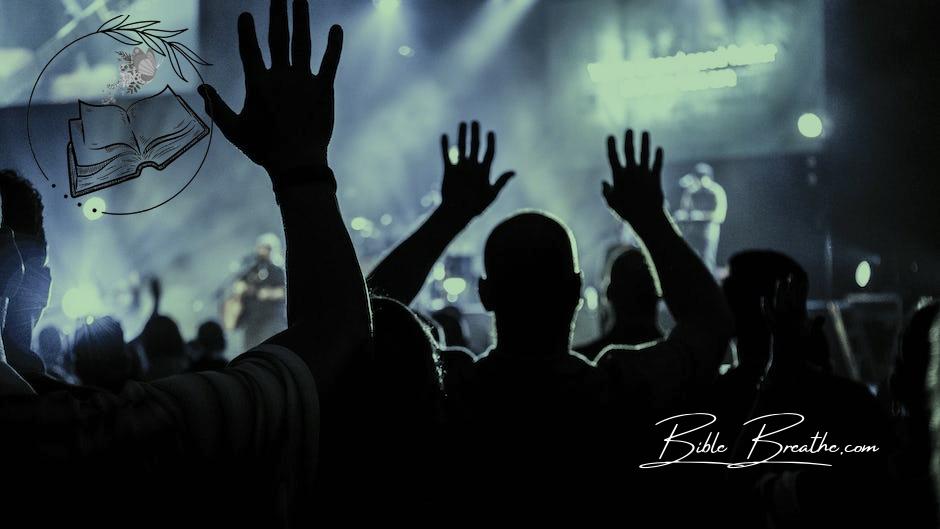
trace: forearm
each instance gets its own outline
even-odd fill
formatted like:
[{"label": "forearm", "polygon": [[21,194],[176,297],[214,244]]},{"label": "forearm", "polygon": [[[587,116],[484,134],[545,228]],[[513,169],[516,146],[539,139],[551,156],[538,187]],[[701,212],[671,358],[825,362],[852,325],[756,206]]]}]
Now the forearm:
[{"label": "forearm", "polygon": [[731,334],[732,318],[721,290],[705,265],[683,239],[667,213],[663,212],[641,223],[637,223],[633,227],[643,244],[644,248],[655,267],[666,304],[678,324],[694,324],[712,327],[716,333]]},{"label": "forearm", "polygon": [[438,208],[408,237],[388,253],[383,258],[368,276],[367,283],[371,292],[394,299],[406,305],[410,305],[422,288],[433,266],[440,258],[448,246],[466,226],[467,222]]},{"label": "forearm", "polygon": [[371,339],[371,317],[365,285],[356,255],[341,216],[331,172],[328,184],[321,179],[311,180],[309,184],[291,186],[289,190],[277,190],[284,226],[286,241],[287,306],[288,322],[291,327],[302,325],[311,348],[340,354],[362,346]]}]

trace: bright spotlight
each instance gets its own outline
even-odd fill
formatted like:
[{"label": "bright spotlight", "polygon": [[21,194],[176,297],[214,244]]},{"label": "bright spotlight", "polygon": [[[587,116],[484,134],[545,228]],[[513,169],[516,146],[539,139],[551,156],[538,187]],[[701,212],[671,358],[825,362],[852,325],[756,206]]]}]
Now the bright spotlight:
[{"label": "bright spotlight", "polygon": [[588,310],[597,310],[599,303],[599,295],[597,290],[594,287],[590,286],[585,288],[584,295],[584,299]]},{"label": "bright spotlight", "polygon": [[406,57],[411,57],[415,54],[414,49],[409,46],[405,45],[403,45],[399,47],[398,52],[401,56]]},{"label": "bright spotlight", "polygon": [[872,269],[871,265],[867,260],[863,260],[857,265],[855,273],[855,280],[857,285],[862,288],[865,288],[870,282],[872,274]]},{"label": "bright spotlight", "polygon": [[[465,291],[467,287],[467,282],[463,278],[455,277],[451,277],[444,280],[442,285],[448,296],[449,301],[451,297],[455,298]],[[450,301],[455,301],[455,299]]]},{"label": "bright spotlight", "polygon": [[437,263],[432,270],[432,276],[435,280],[442,281],[446,276],[446,269],[443,263]]},{"label": "bright spotlight", "polygon": [[98,292],[93,286],[87,285],[83,285],[67,290],[62,299],[61,305],[62,310],[66,317],[73,319],[80,318],[102,313],[103,305]]},{"label": "bright spotlight", "polygon": [[104,215],[106,204],[102,198],[98,197],[92,197],[85,202],[82,206],[82,209],[85,217],[89,220],[96,220],[100,218]]},{"label": "bright spotlight", "polygon": [[811,113],[804,113],[799,117],[797,125],[800,133],[807,138],[816,138],[822,135],[823,131],[823,122],[818,115]]},{"label": "bright spotlight", "polygon": [[358,231],[362,231],[367,229],[371,226],[371,222],[367,219],[363,217],[355,217],[350,221],[350,226],[353,230]]},{"label": "bright spotlight", "polygon": [[399,8],[401,4],[401,0],[373,0],[373,3],[378,10],[380,12],[384,14],[390,14],[395,12]]}]

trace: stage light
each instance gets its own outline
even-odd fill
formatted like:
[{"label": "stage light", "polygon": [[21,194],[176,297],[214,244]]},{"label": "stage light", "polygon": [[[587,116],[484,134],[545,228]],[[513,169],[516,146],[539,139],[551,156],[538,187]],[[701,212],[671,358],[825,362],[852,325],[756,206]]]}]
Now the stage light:
[{"label": "stage light", "polygon": [[391,224],[393,220],[393,217],[389,214],[383,214],[380,218],[380,222],[383,226],[387,226]]},{"label": "stage light", "polygon": [[862,260],[857,266],[855,272],[855,279],[856,283],[859,287],[864,288],[869,285],[872,274],[872,269],[871,264],[866,260]]},{"label": "stage light", "polygon": [[401,56],[406,57],[412,57],[414,54],[414,49],[408,46],[404,45],[403,45],[399,47],[398,52]]},{"label": "stage light", "polygon": [[463,278],[455,277],[451,277],[444,280],[442,285],[445,291],[448,295],[448,299],[458,296],[466,290],[467,286],[467,282]]},{"label": "stage light", "polygon": [[96,288],[89,285],[82,285],[68,289],[62,299],[61,306],[63,312],[69,319],[75,319],[89,316],[93,314],[101,314],[103,311],[103,303]]},{"label": "stage light", "polygon": [[460,155],[460,152],[457,146],[451,146],[448,152],[448,156],[452,164],[458,163]]},{"label": "stage light", "polygon": [[366,230],[371,224],[369,220],[363,217],[355,217],[350,221],[350,226],[353,230],[358,231]]},{"label": "stage light", "polygon": [[446,269],[443,263],[436,263],[432,271],[432,276],[435,280],[442,281],[446,276]]},{"label": "stage light", "polygon": [[94,323],[95,319],[93,316],[87,316],[85,319],[86,326],[87,325],[91,325]]},{"label": "stage light", "polygon": [[807,138],[816,138],[822,135],[823,131],[823,123],[818,115],[811,113],[804,113],[799,117],[797,125],[800,133]]},{"label": "stage light", "polygon": [[401,4],[401,0],[373,0],[373,4],[374,4],[378,11],[384,14],[391,14],[395,12],[399,8]]},{"label": "stage light", "polygon": [[670,76],[681,76],[693,73],[723,70],[729,68],[771,63],[776,61],[778,48],[772,44],[736,46],[738,45],[723,46],[711,51],[692,53],[679,52],[671,56],[632,60],[595,62],[587,65],[588,74],[594,83],[616,82],[625,79],[660,78]]},{"label": "stage light", "polygon": [[99,197],[92,197],[85,202],[82,206],[82,211],[87,220],[95,220],[99,219],[103,216],[106,205],[105,201]]},{"label": "stage light", "polygon": [[599,303],[599,295],[597,289],[591,286],[585,288],[584,295],[584,299],[588,310],[597,310]]}]

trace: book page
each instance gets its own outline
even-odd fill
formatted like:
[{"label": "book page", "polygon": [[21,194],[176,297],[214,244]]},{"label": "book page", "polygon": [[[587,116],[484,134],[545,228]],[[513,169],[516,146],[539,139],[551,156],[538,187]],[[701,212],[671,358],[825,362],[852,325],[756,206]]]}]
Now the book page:
[{"label": "book page", "polygon": [[137,142],[132,131],[128,116],[122,108],[116,105],[92,105],[79,100],[80,116],[82,123],[83,136],[77,138],[73,136],[73,143],[83,143],[87,149],[104,149],[110,146],[123,144],[132,149],[138,150]]},{"label": "book page", "polygon": [[142,153],[148,149],[151,144],[160,139],[180,133],[193,121],[191,114],[184,109],[173,91],[167,86],[159,94],[137,101],[128,107],[131,129],[136,138]]},{"label": "book page", "polygon": [[190,116],[189,120],[185,123],[184,128],[175,133],[160,137],[149,145],[142,156],[143,161],[152,162],[158,166],[163,167],[178,156],[182,155],[187,149],[196,143],[209,132],[204,125]]},{"label": "book page", "polygon": [[73,146],[76,164],[80,166],[91,166],[103,163],[116,157],[131,153],[136,154],[135,150],[125,144],[116,144],[101,148],[93,149],[84,144],[82,140],[84,136],[83,123],[81,119],[69,119],[70,136]]},{"label": "book page", "polygon": [[[123,152],[112,158],[95,165],[83,166],[79,165],[72,168],[75,172],[74,176],[73,193],[80,193],[85,190],[125,179],[130,176],[137,174],[140,161],[139,154],[126,148]],[[70,158],[77,154],[75,150],[76,146],[72,145],[69,154]]]}]

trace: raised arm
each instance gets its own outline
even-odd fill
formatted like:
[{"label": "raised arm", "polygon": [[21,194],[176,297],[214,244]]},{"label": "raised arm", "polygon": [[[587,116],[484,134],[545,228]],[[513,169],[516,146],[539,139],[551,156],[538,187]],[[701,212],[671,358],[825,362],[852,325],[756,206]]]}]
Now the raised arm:
[{"label": "raised arm", "polygon": [[364,281],[352,244],[341,217],[336,195],[336,181],[327,161],[327,151],[334,125],[334,83],[343,41],[342,29],[337,25],[331,26],[327,46],[318,73],[313,75],[310,65],[311,47],[307,0],[294,0],[293,5],[294,33],[290,38],[286,0],[271,0],[269,28],[270,68],[265,67],[251,15],[243,12],[238,21],[239,49],[245,73],[246,93],[243,109],[238,115],[222,100],[214,88],[205,84],[198,89],[205,101],[207,111],[224,135],[249,158],[268,172],[282,216],[287,244],[287,308],[290,329],[278,339],[304,358],[314,371],[321,388],[347,364],[353,352],[367,346],[371,338],[371,318]]},{"label": "raised arm", "polygon": [[[665,209],[661,180],[663,150],[657,147],[651,167],[649,133],[642,133],[639,163],[635,156],[633,130],[627,130],[625,138],[625,164],[621,164],[614,137],[608,137],[607,149],[612,172],[612,183],[603,182],[603,194],[609,207],[621,218],[630,224],[638,236],[656,269],[665,301],[677,324],[667,341],[680,346],[681,364],[689,360],[695,376],[705,376],[714,372],[732,332],[733,320],[721,290],[704,264],[682,238]],[[673,365],[685,372],[690,372],[685,367]]]},{"label": "raised arm", "polygon": [[460,152],[457,163],[451,163],[449,156],[449,140],[446,134],[441,137],[441,149],[444,168],[441,203],[410,236],[387,254],[369,275],[367,282],[371,292],[394,299],[406,305],[410,304],[420,291],[435,262],[441,257],[447,247],[468,224],[488,208],[515,173],[511,171],[501,175],[494,183],[490,182],[491,167],[495,155],[496,141],[494,132],[487,133],[486,148],[481,162],[479,158],[480,142],[480,124],[475,121],[471,124],[469,152],[467,148],[467,123],[460,123],[457,146]]}]

